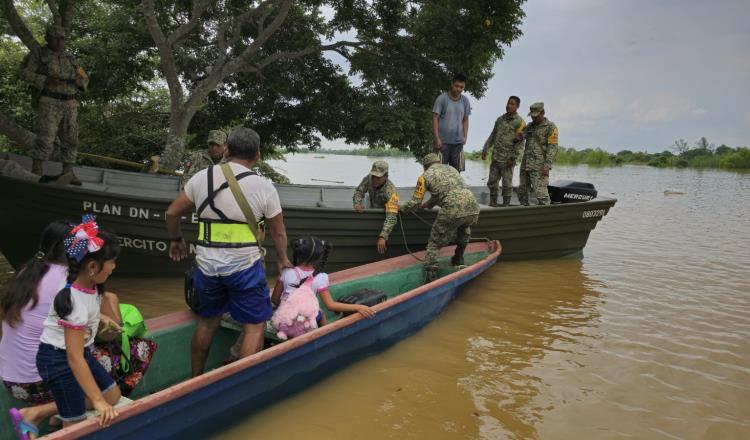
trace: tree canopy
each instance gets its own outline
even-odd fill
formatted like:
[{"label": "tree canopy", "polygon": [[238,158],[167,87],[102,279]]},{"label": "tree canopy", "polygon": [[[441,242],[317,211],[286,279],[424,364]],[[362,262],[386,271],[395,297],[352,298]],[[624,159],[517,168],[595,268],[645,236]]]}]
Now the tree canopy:
[{"label": "tree canopy", "polygon": [[[430,111],[436,95],[448,87],[452,74],[460,72],[469,77],[465,89],[476,97],[484,96],[494,63],[503,57],[504,48],[521,35],[522,0],[367,1],[363,0],[261,1],[233,0],[214,2],[206,0],[111,0],[23,1],[0,0],[0,30],[3,40],[13,43],[0,49],[0,58],[11,57],[14,62],[41,40],[43,19],[57,21],[69,29],[69,46],[91,77],[89,89],[81,98],[81,149],[134,159],[163,151],[163,161],[173,165],[186,146],[202,145],[209,129],[245,125],[256,129],[262,136],[264,153],[319,146],[321,137],[342,138],[349,142],[412,150],[418,156],[430,147]],[[0,74],[12,81],[11,91],[0,87],[0,132],[20,145],[24,142],[12,129],[31,129],[28,111],[29,94],[4,62]]]}]

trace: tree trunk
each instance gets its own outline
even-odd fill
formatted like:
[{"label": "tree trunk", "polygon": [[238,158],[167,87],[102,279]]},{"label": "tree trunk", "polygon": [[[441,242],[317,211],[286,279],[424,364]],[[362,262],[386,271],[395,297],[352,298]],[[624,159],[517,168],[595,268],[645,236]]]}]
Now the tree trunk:
[{"label": "tree trunk", "polygon": [[35,134],[16,124],[13,120],[0,111],[0,134],[4,135],[19,146],[25,148],[29,149],[33,147],[35,136]]},{"label": "tree trunk", "polygon": [[160,158],[160,166],[170,169],[177,170],[185,152],[185,142],[187,135],[187,129],[194,112],[187,113],[183,111],[177,111],[172,108],[172,116],[170,119],[170,127],[166,144]]}]

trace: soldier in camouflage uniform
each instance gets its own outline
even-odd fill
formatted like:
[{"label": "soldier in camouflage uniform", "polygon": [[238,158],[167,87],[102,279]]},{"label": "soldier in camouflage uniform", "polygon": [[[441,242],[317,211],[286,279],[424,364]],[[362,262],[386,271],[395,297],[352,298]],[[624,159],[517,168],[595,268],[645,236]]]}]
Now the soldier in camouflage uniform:
[{"label": "soldier in camouflage uniform", "polygon": [[487,185],[490,191],[490,206],[496,207],[498,199],[498,182],[502,177],[502,186],[503,206],[509,206],[512,195],[512,186],[513,170],[516,162],[516,158],[520,155],[523,148],[523,136],[526,125],[524,120],[517,112],[521,99],[512,95],[508,100],[506,106],[506,113],[497,119],[492,132],[484,145],[481,157],[485,161],[488,151],[491,151],[491,158],[490,171]]},{"label": "soldier in camouflage uniform", "polygon": [[210,130],[207,140],[207,149],[203,150],[198,150],[187,153],[183,161],[183,167],[184,171],[181,180],[181,187],[184,187],[188,180],[199,171],[212,165],[218,164],[223,160],[226,149],[226,142],[227,138],[226,133],[220,130]]},{"label": "soldier in camouflage uniform", "polygon": [[[65,30],[61,26],[49,25],[46,32],[47,45],[31,51],[23,60],[20,76],[35,89],[37,96],[35,128],[36,136],[34,147],[31,153],[32,159],[32,173],[42,176],[42,162],[50,157],[53,150],[55,137],[59,135],[61,159],[63,164],[62,174],[71,173],[76,159],[78,144],[77,100],[76,93],[80,90],[85,90],[88,84],[88,77],[72,55],[65,52]],[[81,185],[80,180],[73,175],[70,184]]]},{"label": "soldier in camouflage uniform", "polygon": [[[457,170],[448,165],[440,164],[440,159],[436,154],[432,153],[425,156],[422,161],[425,172],[419,177],[416,188],[410,201],[401,208],[405,213],[418,208],[429,209],[436,205],[440,207],[437,217],[432,226],[427,246],[426,257],[424,263],[426,280],[431,281],[437,278],[437,263],[439,248],[455,242],[457,246],[451,262],[454,266],[463,265],[463,257],[464,251],[470,239],[470,227],[478,222],[480,207],[474,196],[465,183]],[[422,202],[427,191],[431,193],[430,199],[424,205]]]},{"label": "soldier in camouflage uniform", "polygon": [[532,118],[532,122],[526,127],[525,134],[526,146],[521,165],[520,183],[518,189],[518,196],[521,204],[528,206],[528,197],[529,187],[533,188],[539,205],[550,205],[550,200],[548,192],[549,173],[558,149],[558,130],[555,124],[545,117],[544,103],[538,102],[531,105],[529,114]]},{"label": "soldier in camouflage uniform", "polygon": [[355,190],[353,197],[353,203],[354,207],[357,212],[362,212],[365,208],[363,203],[365,194],[369,194],[370,208],[376,208],[385,210],[386,217],[376,245],[377,251],[382,255],[386,250],[386,243],[398,219],[399,205],[399,198],[395,186],[388,178],[388,163],[384,161],[377,161],[372,164],[371,172],[366,176]]}]

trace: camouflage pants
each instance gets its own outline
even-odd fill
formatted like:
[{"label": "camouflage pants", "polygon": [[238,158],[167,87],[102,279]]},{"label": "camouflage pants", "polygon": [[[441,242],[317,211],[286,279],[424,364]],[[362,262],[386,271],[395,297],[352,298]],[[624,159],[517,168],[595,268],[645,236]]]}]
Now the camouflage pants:
[{"label": "camouflage pants", "polygon": [[498,189],[498,183],[502,177],[502,197],[508,197],[512,196],[512,189],[513,167],[508,167],[506,162],[496,161],[493,160],[490,165],[490,170],[487,185],[491,192],[497,193]]},{"label": "camouflage pants", "polygon": [[42,160],[48,160],[53,152],[55,136],[59,136],[60,142],[60,158],[63,163],[75,163],[78,145],[77,100],[60,100],[44,96],[39,99],[36,115],[35,126],[36,138],[34,148],[31,154],[32,158]]},{"label": "camouflage pants", "polygon": [[529,201],[528,194],[531,189],[533,189],[539,205],[550,205],[550,200],[548,190],[549,176],[543,176],[540,171],[528,170],[522,169],[520,173],[520,183],[518,189],[518,194],[519,202],[523,205],[528,205]]},{"label": "camouflage pants", "polygon": [[469,244],[471,231],[470,227],[478,222],[478,214],[456,218],[448,215],[443,215],[443,210],[441,210],[432,226],[427,246],[424,267],[428,268],[437,264],[440,247],[446,246],[452,244]]}]

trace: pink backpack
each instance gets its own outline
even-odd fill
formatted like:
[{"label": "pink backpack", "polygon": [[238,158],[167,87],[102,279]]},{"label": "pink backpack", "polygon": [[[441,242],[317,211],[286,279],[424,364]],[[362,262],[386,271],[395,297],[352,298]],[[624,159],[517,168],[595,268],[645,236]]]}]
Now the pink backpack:
[{"label": "pink backpack", "polygon": [[[318,327],[317,322],[317,317],[320,311],[320,307],[316,296],[311,287],[314,278],[311,274],[304,282],[304,283],[291,292],[285,297],[283,297],[279,306],[271,318],[271,324],[277,331],[277,337],[282,340],[299,336],[312,330]],[[300,279],[302,274],[296,267],[295,269]]]}]

